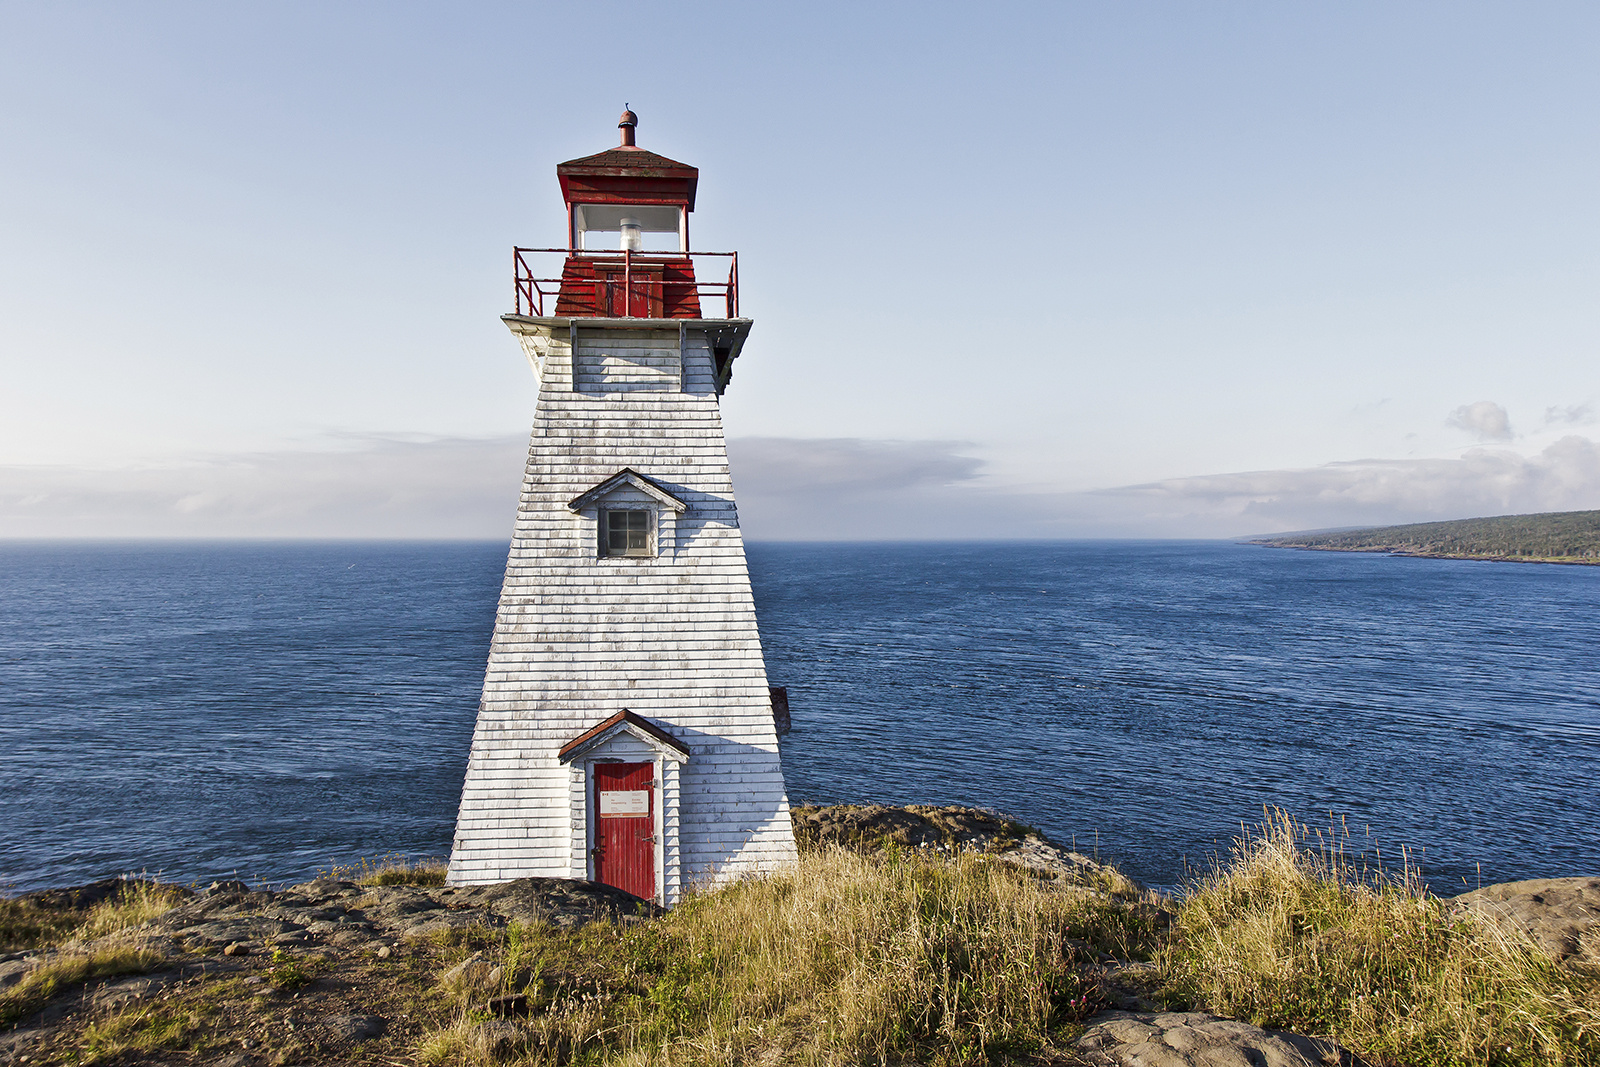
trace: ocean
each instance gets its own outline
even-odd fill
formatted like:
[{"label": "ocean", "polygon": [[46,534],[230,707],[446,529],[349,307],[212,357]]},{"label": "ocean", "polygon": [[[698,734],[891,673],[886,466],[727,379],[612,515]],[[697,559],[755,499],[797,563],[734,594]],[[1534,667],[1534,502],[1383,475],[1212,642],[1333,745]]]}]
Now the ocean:
[{"label": "ocean", "polygon": [[[1408,856],[1438,892],[1521,878],[1600,873],[1600,568],[1487,563],[1280,550],[1224,542],[1109,542],[751,545],[748,552],[770,679],[789,688],[795,729],[781,744],[791,801],[957,803],[1001,810],[1161,888],[1181,885],[1275,807],[1317,828],[1337,827],[1392,867]],[[374,855],[447,855],[506,550],[504,543],[10,544],[0,544],[0,890],[17,891],[137,871],[198,883],[225,876],[285,883]]]}]

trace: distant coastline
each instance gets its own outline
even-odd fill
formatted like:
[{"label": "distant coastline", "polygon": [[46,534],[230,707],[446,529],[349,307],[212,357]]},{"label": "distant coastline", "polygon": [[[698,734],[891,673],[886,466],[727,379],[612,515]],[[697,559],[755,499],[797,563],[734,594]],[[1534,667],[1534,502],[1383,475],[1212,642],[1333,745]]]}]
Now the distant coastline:
[{"label": "distant coastline", "polygon": [[1250,539],[1247,544],[1321,551],[1386,553],[1390,555],[1502,562],[1600,565],[1600,510],[1488,517],[1352,530],[1323,531]]}]

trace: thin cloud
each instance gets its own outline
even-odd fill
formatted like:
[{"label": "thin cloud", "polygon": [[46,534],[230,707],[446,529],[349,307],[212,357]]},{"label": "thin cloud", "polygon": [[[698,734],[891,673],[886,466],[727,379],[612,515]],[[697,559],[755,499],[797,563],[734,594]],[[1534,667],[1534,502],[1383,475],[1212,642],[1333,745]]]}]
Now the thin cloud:
[{"label": "thin cloud", "polygon": [[1570,434],[1532,457],[1500,449],[1474,449],[1458,459],[1368,460],[1330,464],[1310,469],[1253,472],[1177,479],[1104,491],[1101,496],[1143,502],[1151,524],[1161,523],[1163,516],[1189,515],[1198,527],[1230,530],[1231,534],[1359,525],[1377,525],[1500,514],[1600,508],[1600,446],[1588,438]]},{"label": "thin cloud", "polygon": [[342,439],[336,448],[319,451],[289,451],[206,458],[168,465],[110,469],[32,466],[0,468],[0,537],[205,537],[450,538],[509,537],[527,442],[521,436],[477,439]]},{"label": "thin cloud", "polygon": [[1513,437],[1507,411],[1503,406],[1488,400],[1484,400],[1456,408],[1446,420],[1447,425],[1470,432],[1481,441],[1509,441]]},{"label": "thin cloud", "polygon": [[825,488],[834,492],[893,491],[961,483],[976,477],[983,461],[958,453],[969,444],[947,441],[881,441],[856,438],[804,439],[749,437],[729,441],[730,460],[741,486],[747,481],[761,486],[763,492],[790,492]]},{"label": "thin cloud", "polygon": [[[1506,449],[1479,448],[1453,459],[1360,460],[1310,468],[1218,474],[1073,493],[992,488],[969,480],[945,482],[917,478],[916,468],[902,469],[899,479],[886,476],[908,450],[887,450],[872,460],[889,488],[865,492],[853,483],[768,481],[736,464],[743,522],[752,539],[900,539],[1104,537],[1228,537],[1311,528],[1387,524],[1510,513],[1600,508],[1600,446],[1587,438],[1571,434],[1531,457]],[[929,463],[966,458],[935,441],[917,446]],[[791,464],[816,442],[784,441]],[[878,442],[853,442],[851,452],[870,456]]]},{"label": "thin cloud", "polygon": [[[743,529],[754,540],[1002,539],[1084,537],[1221,537],[1340,526],[1375,525],[1497,514],[1600,508],[1600,444],[1571,434],[1534,455],[1483,447],[1453,459],[1365,460],[1301,469],[1216,474],[1074,493],[994,487],[980,478],[983,467],[962,442],[747,438],[728,442]],[[346,439],[325,450],[265,453],[123,470],[33,467],[0,468],[0,537],[199,537],[510,538],[527,446],[525,437],[492,438]]]},{"label": "thin cloud", "polygon": [[1594,408],[1589,404],[1564,406],[1551,406],[1547,408],[1542,422],[1547,426],[1568,425],[1583,425],[1594,421]]}]

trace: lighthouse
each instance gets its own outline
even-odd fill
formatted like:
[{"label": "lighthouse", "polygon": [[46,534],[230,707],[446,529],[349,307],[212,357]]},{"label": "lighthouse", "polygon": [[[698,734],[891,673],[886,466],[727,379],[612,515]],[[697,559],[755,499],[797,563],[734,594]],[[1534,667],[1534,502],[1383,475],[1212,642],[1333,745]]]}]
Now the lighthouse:
[{"label": "lighthouse", "polygon": [[505,316],[539,383],[529,453],[457,820],[448,880],[462,885],[541,875],[598,881],[670,906],[690,887],[776,869],[794,863],[795,850],[770,697],[720,416],[720,401],[753,323],[740,315],[738,254],[691,251],[689,234],[699,171],[636,145],[637,116],[623,111],[619,146],[556,166],[569,221],[566,248],[514,249],[515,311]]}]

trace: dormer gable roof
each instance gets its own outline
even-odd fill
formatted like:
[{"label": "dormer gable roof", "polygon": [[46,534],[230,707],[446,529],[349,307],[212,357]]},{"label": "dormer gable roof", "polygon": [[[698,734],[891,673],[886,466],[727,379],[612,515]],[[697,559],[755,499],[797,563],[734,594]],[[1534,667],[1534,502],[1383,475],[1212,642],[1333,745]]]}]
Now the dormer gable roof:
[{"label": "dormer gable roof", "polygon": [[559,762],[567,763],[601,746],[619,734],[628,733],[653,746],[667,756],[681,762],[690,759],[690,750],[687,746],[662,728],[628,709],[624,709],[569,741],[558,751]]},{"label": "dormer gable roof", "polygon": [[624,485],[628,485],[644,493],[662,505],[682,514],[687,508],[687,502],[668,490],[656,481],[629,468],[623,469],[570,501],[568,505],[569,510],[576,513],[600,500],[613,491]]}]

